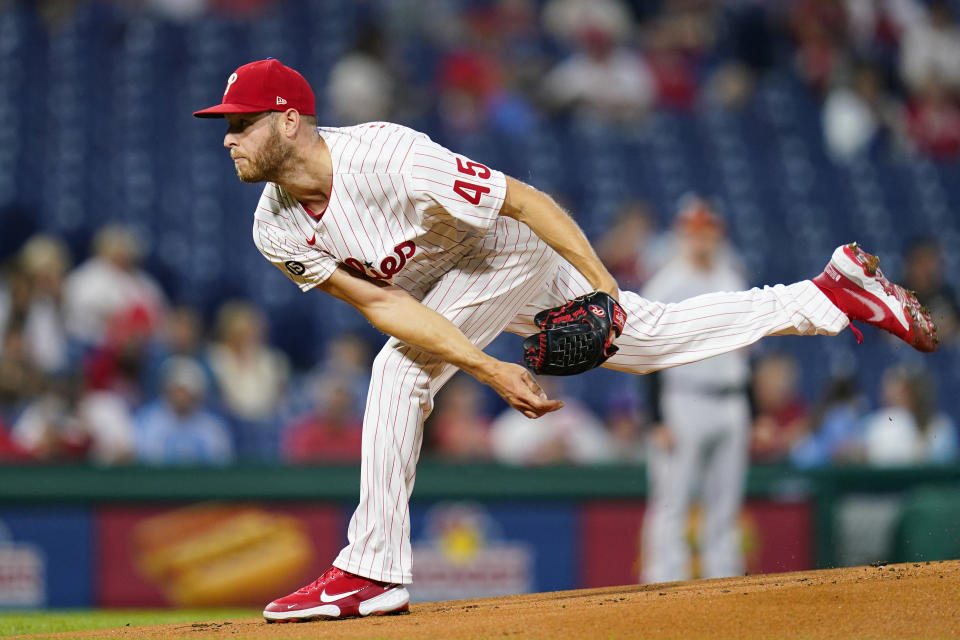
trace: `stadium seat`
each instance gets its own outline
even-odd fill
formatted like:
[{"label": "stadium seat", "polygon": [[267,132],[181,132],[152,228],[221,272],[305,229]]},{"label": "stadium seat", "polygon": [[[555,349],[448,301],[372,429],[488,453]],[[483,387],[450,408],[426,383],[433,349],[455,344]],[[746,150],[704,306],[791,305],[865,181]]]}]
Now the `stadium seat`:
[{"label": "stadium seat", "polygon": [[[11,225],[16,211],[33,210],[36,227],[61,234],[72,247],[84,247],[97,228],[108,221],[126,221],[150,238],[148,259],[174,301],[195,304],[208,314],[228,297],[246,296],[270,311],[277,343],[301,364],[320,353],[327,335],[350,329],[369,330],[362,318],[344,304],[300,295],[279,271],[268,266],[250,242],[250,214],[260,187],[239,185],[221,146],[223,128],[189,118],[190,111],[215,101],[229,72],[247,60],[273,55],[300,69],[317,89],[319,116],[326,119],[323,89],[331,66],[352,44],[373,5],[344,0],[276,0],[255,21],[210,14],[181,24],[111,3],[78,3],[72,19],[49,33],[30,3],[7,3],[0,12],[0,224]],[[426,132],[459,152],[530,182],[568,203],[591,237],[606,231],[616,210],[629,199],[640,198],[651,204],[661,229],[669,226],[681,195],[694,191],[713,198],[728,221],[733,241],[743,253],[751,284],[794,280],[817,273],[835,245],[855,239],[881,255],[890,274],[902,271],[901,254],[913,237],[935,234],[944,245],[947,272],[954,282],[960,266],[960,165],[873,150],[841,166],[827,156],[822,139],[819,99],[783,64],[758,79],[756,96],[738,112],[703,103],[688,113],[654,110],[645,121],[629,128],[589,125],[544,117],[523,137],[486,132],[445,138],[436,123],[425,115]],[[904,356],[875,333],[869,346],[857,347],[846,333],[836,340],[784,341],[803,363],[804,386],[816,391],[829,373],[852,365],[863,371],[879,371]],[[440,45],[397,26],[403,40],[396,52],[413,86],[430,89]],[[960,358],[950,349],[928,360],[946,390],[960,386]],[[610,381],[600,374],[583,384],[585,397],[601,397]],[[303,330],[311,333],[312,351],[297,350]],[[944,392],[940,400],[957,412],[960,398]],[[0,242],[5,258],[16,248]]]}]

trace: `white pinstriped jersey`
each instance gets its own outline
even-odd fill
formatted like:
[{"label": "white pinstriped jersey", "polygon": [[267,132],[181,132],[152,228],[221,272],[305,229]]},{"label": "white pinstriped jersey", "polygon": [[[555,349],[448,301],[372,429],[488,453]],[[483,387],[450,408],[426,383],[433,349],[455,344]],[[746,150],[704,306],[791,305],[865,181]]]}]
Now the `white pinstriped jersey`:
[{"label": "white pinstriped jersey", "polygon": [[[504,175],[452,153],[416,131],[388,123],[370,123],[353,127],[319,129],[331,152],[333,171],[329,205],[315,216],[275,184],[267,184],[256,210],[253,237],[262,254],[305,291],[323,282],[341,265],[371,277],[391,281],[440,314],[482,350],[504,329],[528,336],[538,330],[532,319],[538,311],[590,291],[590,283],[524,224],[499,214],[507,189]],[[409,583],[413,579],[408,500],[413,488],[425,420],[435,394],[455,371],[454,365],[391,337],[374,361],[364,420],[360,502],[348,526],[348,543],[333,564],[345,571],[384,582]],[[624,290],[619,298],[629,318],[618,342],[620,349],[605,366],[638,374],[718,355],[776,333],[836,333],[846,326],[846,318],[809,280],[795,285],[708,295],[669,305],[650,301]]]},{"label": "white pinstriped jersey", "polygon": [[260,252],[305,292],[325,281],[340,264],[373,278],[391,281],[419,299],[438,278],[481,241],[494,226],[506,194],[505,175],[450,152],[421,133],[396,124],[377,122],[342,128],[319,128],[331,155],[333,176],[328,206],[321,212],[310,212],[276,183],[267,183],[257,207],[253,229],[253,238]]}]

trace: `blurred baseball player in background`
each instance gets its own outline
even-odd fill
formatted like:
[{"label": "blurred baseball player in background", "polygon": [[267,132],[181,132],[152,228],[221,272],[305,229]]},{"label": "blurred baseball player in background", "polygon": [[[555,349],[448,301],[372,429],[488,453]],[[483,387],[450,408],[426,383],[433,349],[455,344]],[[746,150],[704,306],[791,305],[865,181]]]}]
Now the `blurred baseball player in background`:
[{"label": "blurred baseball player in background", "polygon": [[[700,577],[711,578],[743,574],[743,560],[737,527],[747,469],[750,416],[747,392],[749,365],[744,350],[735,350],[703,361],[654,373],[650,377],[654,424],[650,434],[647,465],[650,491],[644,523],[642,581],[652,583],[684,580],[691,578],[691,554],[686,535],[689,509],[695,493],[699,491],[702,519],[699,534],[701,557]],[[748,286],[739,265],[726,245],[724,224],[704,200],[692,196],[683,203],[674,224],[680,243],[674,257],[650,278],[642,293],[649,300],[671,303],[715,291],[738,291]]]},{"label": "blurred baseball player in background", "polygon": [[199,117],[226,117],[225,143],[242,182],[267,182],[254,214],[253,237],[260,252],[304,291],[316,288],[351,304],[374,326],[391,336],[374,361],[363,427],[360,502],[348,526],[348,542],[329,570],[309,585],[268,605],[263,614],[270,621],[334,618],[406,611],[409,595],[404,585],[413,581],[408,502],[414,485],[424,420],[432,409],[434,395],[458,368],[493,388],[508,404],[531,418],[559,408],[562,403],[547,398],[526,368],[494,359],[480,350],[504,330],[527,336],[524,358],[537,371],[572,373],[598,364],[639,375],[725,353],[772,334],[836,334],[848,325],[848,316],[886,328],[921,350],[935,349],[935,329],[913,298],[884,279],[873,257],[853,245],[839,247],[819,280],[735,293],[710,294],[671,305],[647,301],[635,293],[621,292],[577,225],[544,193],[484,165],[452,153],[420,133],[396,124],[372,123],[343,128],[316,127],[314,91],[300,74],[272,58],[243,65],[228,77],[221,104],[194,113]]}]

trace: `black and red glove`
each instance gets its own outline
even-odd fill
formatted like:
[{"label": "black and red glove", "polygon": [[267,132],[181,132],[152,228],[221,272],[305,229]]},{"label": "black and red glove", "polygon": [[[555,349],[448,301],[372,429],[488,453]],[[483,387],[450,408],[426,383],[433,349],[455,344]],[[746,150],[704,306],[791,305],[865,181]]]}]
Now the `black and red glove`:
[{"label": "black and red glove", "polygon": [[524,364],[537,374],[554,375],[574,375],[599,366],[619,350],[613,343],[614,338],[621,335],[626,318],[623,308],[607,293],[597,291],[577,298],[561,306],[543,310],[534,317],[535,322],[542,331],[525,339],[523,343]]}]

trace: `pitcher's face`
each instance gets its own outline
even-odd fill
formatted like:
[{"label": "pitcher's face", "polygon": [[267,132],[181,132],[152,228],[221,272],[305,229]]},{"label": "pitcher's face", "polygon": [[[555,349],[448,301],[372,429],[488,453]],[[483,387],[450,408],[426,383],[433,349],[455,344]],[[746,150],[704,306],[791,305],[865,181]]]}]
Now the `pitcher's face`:
[{"label": "pitcher's face", "polygon": [[227,114],[228,129],[224,139],[224,146],[228,149],[233,160],[238,178],[243,182],[252,183],[267,181],[276,181],[291,154],[290,148],[277,129],[275,117],[272,112],[263,112],[255,114]]}]

